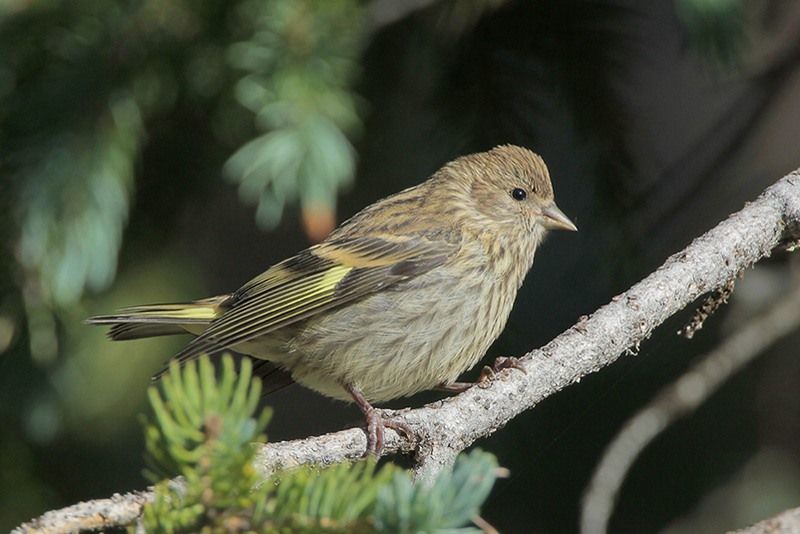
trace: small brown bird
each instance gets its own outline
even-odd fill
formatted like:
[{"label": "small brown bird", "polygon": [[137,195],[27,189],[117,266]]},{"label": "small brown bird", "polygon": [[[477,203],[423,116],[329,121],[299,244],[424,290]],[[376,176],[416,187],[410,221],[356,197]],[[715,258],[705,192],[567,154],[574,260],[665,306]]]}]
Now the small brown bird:
[{"label": "small brown bird", "polygon": [[355,401],[367,419],[368,451],[380,455],[385,425],[405,431],[409,430],[384,417],[370,403],[385,401],[438,387],[458,390],[457,376],[477,363],[505,326],[519,288],[533,261],[535,251],[548,229],[576,230],[575,226],[555,204],[548,170],[541,157],[526,149],[506,144],[486,152],[463,156],[445,165],[427,181],[370,205],[338,227],[327,239],[272,267],[232,293],[187,303],[131,307],[113,315],[90,318],[89,323],[113,325],[109,334],[114,341],[188,332],[197,336],[175,357],[182,363],[202,354],[230,349],[262,360],[261,373],[277,387],[295,381],[332,398]]}]

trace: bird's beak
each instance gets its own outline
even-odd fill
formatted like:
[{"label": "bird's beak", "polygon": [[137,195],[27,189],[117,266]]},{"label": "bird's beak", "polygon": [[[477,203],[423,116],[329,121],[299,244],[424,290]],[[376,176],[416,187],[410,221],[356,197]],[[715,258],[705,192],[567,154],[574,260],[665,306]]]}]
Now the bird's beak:
[{"label": "bird's beak", "polygon": [[575,225],[554,203],[542,210],[543,224],[546,229],[553,230],[562,230],[577,231],[577,227]]}]

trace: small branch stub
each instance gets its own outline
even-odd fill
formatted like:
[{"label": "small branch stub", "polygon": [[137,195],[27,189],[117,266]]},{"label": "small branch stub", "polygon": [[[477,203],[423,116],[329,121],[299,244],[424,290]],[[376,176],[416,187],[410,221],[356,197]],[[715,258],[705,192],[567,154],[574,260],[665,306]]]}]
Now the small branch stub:
[{"label": "small branch stub", "polygon": [[692,339],[698,330],[703,328],[705,321],[719,309],[723,305],[727,303],[734,290],[735,284],[735,278],[732,278],[726,285],[716,290],[706,297],[702,305],[696,310],[690,323],[678,330],[677,334],[688,339]]}]

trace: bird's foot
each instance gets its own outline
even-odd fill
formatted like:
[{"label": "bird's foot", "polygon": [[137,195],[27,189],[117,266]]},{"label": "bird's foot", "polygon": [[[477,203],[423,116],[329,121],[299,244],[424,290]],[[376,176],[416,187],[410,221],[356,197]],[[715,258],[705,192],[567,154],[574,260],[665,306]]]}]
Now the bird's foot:
[{"label": "bird's foot", "polygon": [[345,388],[350,394],[364,415],[366,422],[367,446],[365,456],[372,455],[376,457],[381,457],[385,439],[385,428],[390,428],[403,435],[410,441],[414,441],[416,437],[412,429],[405,422],[386,417],[381,409],[376,408],[371,405],[357,387],[350,385],[346,385]]},{"label": "bird's foot", "polygon": [[513,357],[497,357],[491,366],[484,366],[477,382],[477,385],[484,388],[488,386],[494,376],[503,370],[512,368],[517,369],[526,374],[526,372],[519,358]]},{"label": "bird's foot", "polygon": [[484,388],[488,387],[492,379],[496,374],[505,369],[514,368],[526,373],[521,361],[515,357],[498,357],[491,366],[484,366],[477,381],[473,383],[469,382],[462,382],[442,383],[437,386],[438,390],[454,393],[461,393],[474,386]]},{"label": "bird's foot", "polygon": [[364,412],[367,426],[367,444],[366,455],[373,455],[378,458],[381,456],[385,439],[385,428],[390,428],[403,435],[409,440],[413,441],[415,437],[413,430],[403,421],[386,418],[381,409],[372,408]]},{"label": "bird's foot", "polygon": [[520,359],[516,357],[497,357],[495,361],[492,366],[493,372],[498,373],[505,369],[516,369],[520,370],[523,374],[527,374],[527,373]]}]

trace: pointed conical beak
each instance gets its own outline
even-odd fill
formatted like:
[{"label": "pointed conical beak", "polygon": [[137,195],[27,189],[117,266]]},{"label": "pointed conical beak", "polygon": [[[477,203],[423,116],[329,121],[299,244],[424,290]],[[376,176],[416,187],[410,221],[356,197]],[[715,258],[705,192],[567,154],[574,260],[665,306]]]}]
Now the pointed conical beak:
[{"label": "pointed conical beak", "polygon": [[543,223],[544,227],[550,230],[560,230],[577,231],[577,228],[571,220],[554,204],[552,204],[542,210]]}]

